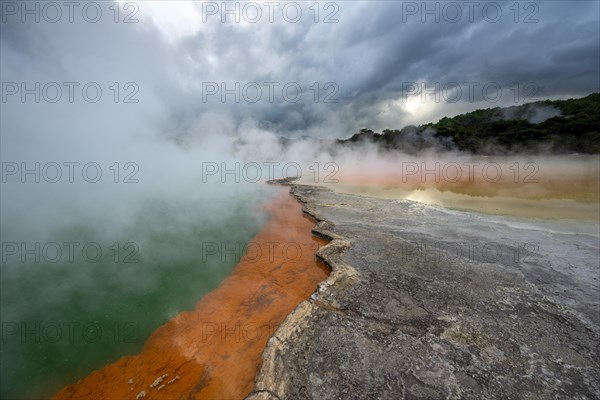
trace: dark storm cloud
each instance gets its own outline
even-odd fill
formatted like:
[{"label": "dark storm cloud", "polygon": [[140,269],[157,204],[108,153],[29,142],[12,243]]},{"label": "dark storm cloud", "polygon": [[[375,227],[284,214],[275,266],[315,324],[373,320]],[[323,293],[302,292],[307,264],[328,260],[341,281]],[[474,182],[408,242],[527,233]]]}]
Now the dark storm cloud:
[{"label": "dark storm cloud", "polygon": [[[423,2],[339,2],[338,24],[315,23],[305,6],[305,17],[295,24],[277,18],[274,23],[240,24],[220,21],[220,14],[201,21],[202,5],[195,3],[198,20],[188,31],[173,38],[168,37],[168,27],[159,29],[150,13],[138,24],[127,26],[107,23],[91,28],[87,26],[61,28],[54,25],[3,23],[2,49],[12,60],[3,59],[3,66],[9,70],[25,63],[35,76],[57,69],[79,74],[105,74],[114,69],[133,76],[151,86],[156,101],[164,107],[163,135],[182,141],[211,133],[236,134],[240,129],[253,126],[287,135],[347,136],[359,128],[367,126],[377,129],[401,127],[422,118],[403,107],[402,99],[412,93],[407,84],[418,81],[431,89],[454,83],[462,84],[462,94],[455,105],[461,110],[513,105],[528,99],[580,95],[600,90],[599,3],[592,1],[519,2],[517,15],[514,2],[495,2],[484,15],[485,2],[478,3],[471,20],[465,3],[457,2],[464,14],[455,22],[450,22],[448,13],[440,13],[438,23],[431,14],[422,15]],[[206,100],[203,96],[205,82],[224,83],[231,89],[235,83],[279,82],[274,101],[267,101],[267,89],[263,87],[262,99],[254,104],[228,95],[223,102],[218,94]],[[296,103],[282,99],[281,87],[290,82],[296,82],[303,90],[303,98]],[[424,104],[424,109],[430,108],[428,118],[437,119],[452,111],[430,96]],[[504,90],[497,102],[486,101],[481,88],[490,83]],[[501,5],[502,18],[493,22],[496,5]],[[445,9],[445,3],[427,2],[427,7]],[[472,97],[464,83],[477,83]],[[316,83],[320,86],[317,101],[311,87]],[[336,90],[323,90],[327,82],[334,82]],[[519,84],[518,100],[514,98],[515,84]],[[535,90],[523,90],[524,85],[533,84]],[[324,102],[327,94],[336,102]]]}]

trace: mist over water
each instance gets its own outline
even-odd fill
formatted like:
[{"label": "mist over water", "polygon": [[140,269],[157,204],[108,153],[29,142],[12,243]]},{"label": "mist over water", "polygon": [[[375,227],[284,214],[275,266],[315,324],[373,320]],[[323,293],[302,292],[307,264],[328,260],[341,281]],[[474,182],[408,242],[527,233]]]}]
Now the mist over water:
[{"label": "mist over water", "polygon": [[[530,82],[529,72],[510,74],[517,58],[525,71],[534,70],[541,58],[524,44],[533,42],[551,63],[547,79],[536,83],[538,97],[558,98],[597,90],[597,4],[590,2],[567,3],[549,2],[540,7],[539,24],[514,24],[508,2],[501,23],[462,20],[457,23],[423,24],[418,14],[399,24],[403,2],[339,2],[339,24],[315,23],[310,9],[297,24],[278,19],[274,24],[223,24],[219,15],[204,22],[201,14],[203,2],[126,2],[140,7],[134,24],[121,23],[129,11],[124,3],[101,2],[104,17],[94,24],[77,17],[73,24],[64,18],[57,23],[22,21],[21,16],[2,13],[1,38],[2,103],[0,109],[2,188],[0,192],[1,276],[0,285],[2,398],[43,398],[123,355],[137,353],[153,330],[182,311],[187,310],[224,279],[242,256],[243,249],[270,217],[262,206],[273,198],[276,189],[264,184],[265,180],[299,176],[302,183],[325,185],[335,190],[398,199],[407,199],[463,210],[524,217],[590,220],[597,232],[600,169],[598,157],[521,155],[501,157],[480,157],[439,148],[454,148],[448,143],[419,152],[384,152],[369,142],[350,147],[331,146],[330,138],[347,137],[361,128],[399,128],[478,108],[514,105],[529,98],[513,99],[512,84]],[[423,82],[424,77],[432,85],[453,82],[500,83],[508,94],[492,105],[478,96],[453,103],[403,101],[402,85]],[[205,101],[205,83],[233,85],[257,82],[298,83],[307,95],[297,103],[281,100],[250,103],[216,95]],[[533,109],[527,119],[534,123],[558,114],[553,108]],[[531,38],[515,49],[513,37],[503,32],[524,29]],[[334,83],[336,102],[326,103],[326,83]],[[7,95],[7,88],[24,88],[30,93]],[[206,243],[219,247],[217,253],[207,257]],[[582,45],[571,52],[562,51],[577,41]],[[52,101],[56,88],[62,88],[62,98]],[[587,67],[574,75],[573,64]],[[67,84],[75,85],[71,101]],[[114,10],[120,10],[118,23],[113,20]],[[99,87],[100,98],[89,101]],[[321,9],[321,19],[331,10]],[[436,141],[429,131],[426,141]],[[495,60],[495,71],[486,67]]]},{"label": "mist over water", "polygon": [[[137,353],[151,332],[183,310],[191,309],[202,296],[217,286],[239,260],[243,253],[206,257],[206,243],[243,248],[267,220],[268,214],[260,208],[276,191],[263,181],[298,175],[302,183],[324,185],[339,191],[381,197],[412,200],[459,209],[524,217],[561,218],[597,221],[599,164],[596,157],[550,156],[479,157],[455,152],[425,152],[420,155],[383,152],[368,142],[353,148],[318,146],[312,139],[298,140],[283,146],[275,133],[251,128],[240,135],[245,144],[217,141],[190,151],[165,142],[148,140],[142,154],[149,155],[152,148],[155,156],[138,161],[137,183],[122,183],[126,159],[118,159],[121,176],[115,184],[111,161],[95,158],[107,178],[91,184],[83,179],[75,182],[35,183],[34,176],[9,176],[2,194],[2,285],[3,361],[19,368],[2,368],[2,380],[16,384],[3,386],[3,397],[48,394],[127,354]],[[250,172],[256,163],[260,168],[260,179],[247,179],[257,175]],[[72,261],[67,243],[75,242]],[[55,262],[57,246],[63,254]],[[16,383],[30,381],[27,389]]]},{"label": "mist over water", "polygon": [[[2,343],[2,398],[43,398],[123,355],[138,352],[152,331],[180,312],[189,309],[223,280],[243,255],[241,250],[269,218],[261,206],[272,198],[275,189],[258,183],[202,181],[202,162],[213,160],[232,162],[228,149],[233,139],[198,123],[192,128],[203,135],[190,146],[171,140],[175,128],[170,126],[169,79],[155,81],[153,73],[145,74],[142,65],[150,60],[127,56],[128,45],[114,46],[121,34],[131,38],[153,36],[133,26],[101,24],[83,27],[81,43],[71,35],[78,25],[59,24],[55,27],[40,24],[29,27],[41,37],[63,37],[68,42],[57,40],[48,41],[45,67],[33,61],[21,65],[19,59],[34,57],[22,49],[3,45],[2,58],[3,80],[16,81],[98,82],[105,94],[96,104],[79,99],[55,103],[28,101],[3,102],[1,109],[1,155],[3,166],[1,198],[2,275],[1,284]],[[109,88],[117,80],[122,90],[125,82],[134,81],[140,88],[136,103],[115,103]],[[142,40],[136,48],[150,57],[160,56],[161,47]],[[206,243],[234,249],[233,253],[207,256]],[[70,63],[58,55],[68,48],[88,55]],[[26,35],[18,25],[13,31],[3,24],[3,36]]]},{"label": "mist over water", "polygon": [[[72,103],[64,97],[58,102],[35,101],[35,96],[3,102],[0,112],[2,174],[1,207],[1,238],[2,398],[44,398],[121,356],[138,352],[151,332],[181,311],[191,309],[202,296],[216,287],[238,262],[244,246],[260,229],[269,216],[261,207],[273,196],[274,189],[260,184],[215,181],[202,182],[202,161],[233,161],[227,150],[232,138],[199,123],[188,126],[201,137],[187,146],[172,139],[181,128],[171,125],[171,106],[177,102],[178,85],[172,82],[161,61],[166,48],[156,33],[137,25],[125,25],[103,20],[97,24],[76,23],[23,25],[13,21],[2,25],[2,80],[27,83],[28,87],[51,82],[78,82],[78,89],[90,82],[102,87],[103,95],[98,102],[85,102],[79,89]],[[123,103],[127,81],[137,85],[136,103]],[[207,256],[206,243],[234,249],[233,253]],[[117,103],[110,88],[116,81],[120,90]],[[38,40],[43,40],[43,52],[37,47]]]},{"label": "mist over water", "polygon": [[[94,191],[95,199],[62,198],[60,192],[48,200],[48,192],[33,194],[44,213],[21,213],[3,197],[2,241],[3,247],[1,300],[3,364],[13,366],[2,370],[2,382],[12,383],[2,386],[2,397],[45,396],[126,354],[133,354],[139,350],[151,332],[181,311],[191,309],[202,296],[217,286],[243,256],[243,248],[269,217],[260,207],[272,197],[273,189],[264,185],[240,185],[202,184],[199,178],[187,188],[179,187],[165,193],[160,190],[113,198],[98,188]],[[53,221],[52,215],[69,206],[77,221]],[[206,254],[207,244],[229,249],[229,253]],[[12,188],[10,194],[18,194],[19,188]],[[134,195],[136,203],[128,203]]]},{"label": "mist over water", "polygon": [[243,145],[234,146],[236,157],[249,163],[253,161],[268,160],[278,165],[279,169],[273,173],[276,178],[291,177],[298,171],[299,183],[322,185],[338,191],[395,199],[406,199],[453,208],[495,214],[535,218],[568,219],[598,221],[598,208],[600,204],[600,161],[596,155],[566,155],[520,154],[496,156],[476,155],[455,150],[439,151],[432,142],[429,147],[415,153],[414,147],[407,143],[408,150],[386,150],[367,140],[349,146],[311,139],[299,139],[282,143],[278,135],[266,132],[242,134]]}]

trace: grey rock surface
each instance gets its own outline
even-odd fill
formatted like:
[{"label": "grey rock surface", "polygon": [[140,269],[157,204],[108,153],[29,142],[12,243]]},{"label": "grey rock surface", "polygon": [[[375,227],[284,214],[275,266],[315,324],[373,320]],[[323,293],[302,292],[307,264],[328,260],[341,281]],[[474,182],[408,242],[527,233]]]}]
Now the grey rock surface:
[{"label": "grey rock surface", "polygon": [[333,240],[317,253],[332,269],[332,274],[309,300],[302,303],[287,319],[270,340],[263,355],[263,366],[250,399],[600,399],[600,287],[599,236],[593,223],[586,229],[573,229],[566,223],[514,219],[447,210],[409,201],[396,201],[336,193],[324,188],[292,185],[292,192],[304,205],[304,210],[319,221],[313,232]]}]

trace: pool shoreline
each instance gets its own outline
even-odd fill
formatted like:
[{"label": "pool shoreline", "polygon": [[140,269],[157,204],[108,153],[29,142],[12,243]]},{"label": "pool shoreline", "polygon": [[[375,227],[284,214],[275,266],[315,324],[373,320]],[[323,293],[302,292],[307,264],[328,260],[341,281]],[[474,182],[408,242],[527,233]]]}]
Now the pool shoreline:
[{"label": "pool shoreline", "polygon": [[[269,339],[288,315],[315,292],[318,284],[326,280],[330,270],[314,256],[318,248],[326,244],[326,240],[313,235],[312,230],[316,222],[302,211],[302,205],[288,193],[287,188],[282,190],[267,207],[271,215],[269,221],[251,241],[254,255],[243,258],[228,277],[214,290],[203,297],[192,311],[182,312],[152,333],[139,354],[123,357],[56,393],[52,399],[84,398],[89,399],[123,398],[140,399],[191,397],[189,398],[244,398],[253,390],[255,377],[262,365],[262,355]],[[277,247],[286,248],[286,253],[274,251]]]}]

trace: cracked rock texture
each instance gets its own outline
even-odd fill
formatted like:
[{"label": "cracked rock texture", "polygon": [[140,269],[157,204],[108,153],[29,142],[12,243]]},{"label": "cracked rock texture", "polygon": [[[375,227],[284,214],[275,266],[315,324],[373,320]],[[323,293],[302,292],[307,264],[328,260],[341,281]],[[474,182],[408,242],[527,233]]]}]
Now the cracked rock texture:
[{"label": "cracked rock texture", "polygon": [[292,185],[292,192],[304,205],[304,210],[319,221],[313,233],[333,240],[317,253],[334,271],[312,297],[298,306],[270,340],[263,354],[263,366],[250,399],[600,399],[600,281],[598,225],[570,225],[566,222],[517,219],[458,212],[407,201],[388,200],[336,193],[324,188]]}]

